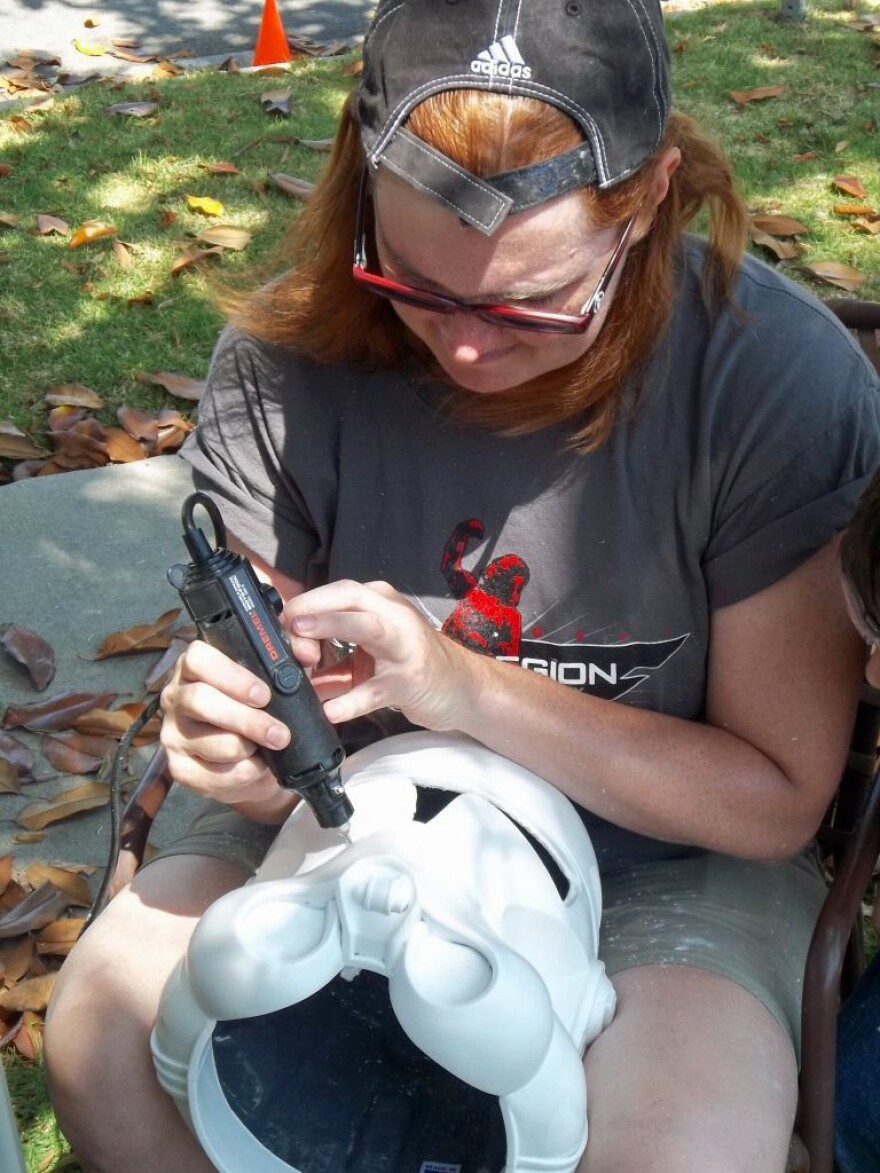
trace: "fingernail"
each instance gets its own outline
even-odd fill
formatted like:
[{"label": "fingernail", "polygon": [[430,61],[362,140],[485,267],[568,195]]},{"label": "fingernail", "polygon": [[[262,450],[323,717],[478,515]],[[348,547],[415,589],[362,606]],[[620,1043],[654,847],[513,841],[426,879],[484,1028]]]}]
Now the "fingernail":
[{"label": "fingernail", "polygon": [[287,730],[283,727],[278,725],[274,725],[269,728],[267,735],[267,739],[272,747],[282,748],[288,741]]},{"label": "fingernail", "polygon": [[262,706],[268,703],[271,695],[270,689],[263,683],[256,683],[251,688],[248,695],[251,702],[256,705]]},{"label": "fingernail", "polygon": [[293,628],[299,633],[305,633],[315,629],[316,623],[315,617],[311,615],[301,615],[293,618],[292,623]]}]

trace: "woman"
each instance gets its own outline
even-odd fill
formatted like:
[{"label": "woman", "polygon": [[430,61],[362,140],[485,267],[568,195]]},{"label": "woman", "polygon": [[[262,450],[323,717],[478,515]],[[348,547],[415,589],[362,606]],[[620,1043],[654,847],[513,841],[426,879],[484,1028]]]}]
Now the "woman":
[{"label": "woman", "polygon": [[[323,679],[329,720],[462,731],[547,778],[579,806],[601,861],[606,908],[602,952],[620,997],[617,1018],[586,1055],[591,1130],[582,1170],[654,1169],[780,1171],[784,1166],[796,1101],[798,991],[807,943],[825,889],[808,847],[845,758],[863,656],[835,582],[836,539],[878,457],[877,381],[845,334],[814,299],[742,252],[746,219],[723,158],[689,120],[668,112],[668,58],[657,0],[580,3],[395,0],[380,4],[366,45],[360,92],[344,111],[330,165],[301,220],[292,270],[238,308],[217,349],[196,435],[185,454],[242,548],[280,589],[295,654],[317,669],[323,640],[350,641],[358,650]],[[153,1080],[146,1043],[162,984],[205,905],[250,874],[290,805],[256,753],[289,737],[262,709],[267,689],[213,650],[194,643],[163,694],[163,739],[176,780],[223,804],[114,901],[64,966],[48,1025],[47,1055],[58,1116],[88,1169],[204,1169],[208,1166]],[[708,244],[682,232],[704,205],[712,212]],[[104,1036],[95,1056],[82,1022],[99,1015]],[[135,1102],[119,1093],[121,1070],[142,1089]],[[126,1127],[102,1128],[108,1104]]]}]

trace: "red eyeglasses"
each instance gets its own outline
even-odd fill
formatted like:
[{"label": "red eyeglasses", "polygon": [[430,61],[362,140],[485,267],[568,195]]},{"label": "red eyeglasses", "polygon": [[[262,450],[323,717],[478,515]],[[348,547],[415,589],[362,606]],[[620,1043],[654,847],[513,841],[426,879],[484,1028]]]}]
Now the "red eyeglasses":
[{"label": "red eyeglasses", "polygon": [[585,333],[599,309],[622,259],[635,222],[635,215],[628,219],[617,244],[593,292],[578,315],[521,309],[511,305],[499,304],[470,304],[451,297],[408,285],[367,270],[366,221],[366,206],[368,190],[368,174],[365,170],[361,179],[358,201],[354,248],[353,277],[359,286],[378,296],[423,310],[444,314],[459,313],[470,314],[493,324],[521,330],[568,335]]}]

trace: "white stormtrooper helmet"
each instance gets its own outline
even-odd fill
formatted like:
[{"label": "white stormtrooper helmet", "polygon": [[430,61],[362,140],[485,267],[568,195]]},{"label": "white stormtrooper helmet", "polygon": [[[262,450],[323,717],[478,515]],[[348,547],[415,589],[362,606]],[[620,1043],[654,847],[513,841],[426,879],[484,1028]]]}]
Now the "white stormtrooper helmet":
[{"label": "white stormtrooper helmet", "polygon": [[[596,953],[602,900],[595,855],[578,813],[559,791],[527,770],[462,736],[418,732],[389,738],[351,756],[342,773],[355,809],[349,845],[337,832],[321,830],[303,803],[289,819],[253,880],[209,907],[194,932],[187,954],[166,984],[151,1042],[157,1074],[220,1173],[571,1173],[586,1145],[586,1093],[581,1054],[614,1015],[615,994]],[[417,795],[440,789],[458,795],[433,817],[415,822]]]}]

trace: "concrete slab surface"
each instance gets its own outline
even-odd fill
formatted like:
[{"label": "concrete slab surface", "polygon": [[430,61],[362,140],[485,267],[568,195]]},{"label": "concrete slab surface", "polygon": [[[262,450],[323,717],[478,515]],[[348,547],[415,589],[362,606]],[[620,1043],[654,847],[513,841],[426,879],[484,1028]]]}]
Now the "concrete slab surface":
[{"label": "concrete slab surface", "polygon": [[[36,478],[0,487],[0,548],[3,554],[0,581],[0,624],[15,623],[38,632],[56,651],[57,675],[42,694],[35,690],[27,674],[8,656],[0,652],[0,712],[12,703],[30,703],[59,692],[113,690],[139,701],[145,696],[144,681],[157,656],[155,652],[95,661],[91,658],[107,634],[150,621],[179,604],[179,597],[165,579],[170,564],[188,560],[181,539],[179,507],[192,487],[188,465],[174,455],[103,469]],[[89,881],[96,888],[109,851],[109,821],[106,807],[49,825],[40,844],[17,844],[13,837],[24,829],[14,821],[20,810],[39,797],[47,798],[77,783],[68,776],[61,777],[39,752],[41,735],[16,728],[6,731],[30,746],[37,760],[35,775],[48,780],[26,784],[21,795],[0,793],[0,855],[12,852],[17,869],[32,860],[50,863],[95,865],[99,869]],[[154,840],[161,845],[187,817],[191,796],[174,787],[154,826]],[[133,765],[145,765],[153,750],[136,750]]]}]

